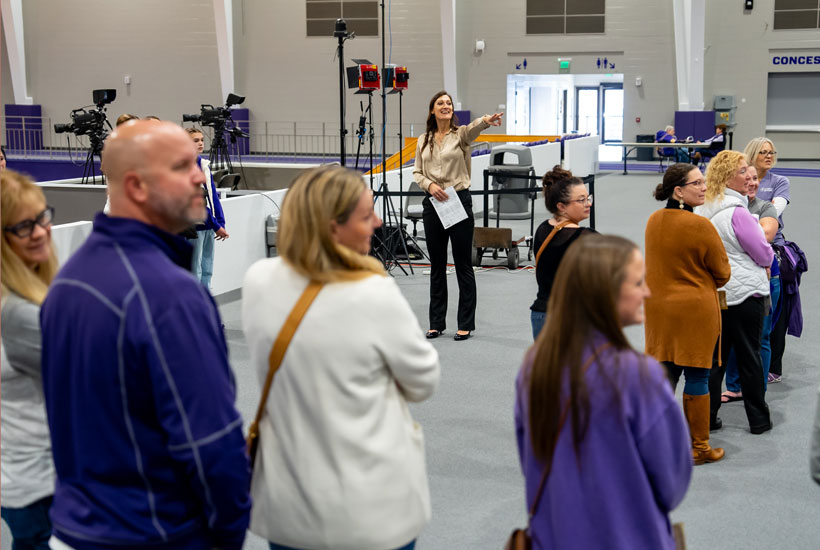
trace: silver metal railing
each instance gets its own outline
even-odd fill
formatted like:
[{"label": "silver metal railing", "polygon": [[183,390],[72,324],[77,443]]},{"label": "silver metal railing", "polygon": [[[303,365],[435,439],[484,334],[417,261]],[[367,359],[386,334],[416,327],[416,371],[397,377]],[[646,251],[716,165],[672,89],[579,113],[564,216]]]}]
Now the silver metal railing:
[{"label": "silver metal railing", "polygon": [[[236,124],[249,133],[249,138],[238,138],[236,146],[228,142],[231,153],[240,153],[243,157],[274,160],[280,158],[288,160],[325,161],[338,160],[340,151],[340,132],[338,123],[318,122],[300,122],[237,120]],[[89,144],[87,136],[76,136],[70,133],[54,133],[53,121],[48,117],[8,116],[3,121],[2,141],[9,155],[24,159],[67,159],[72,150],[72,160],[83,163]],[[370,153],[369,137],[366,131],[360,144],[356,124],[348,123],[345,141],[346,155],[354,158],[358,150],[363,165]],[[398,123],[387,123],[385,130],[384,148],[386,158],[398,151],[400,146]],[[374,127],[373,151],[374,163],[380,162],[382,149],[382,128]],[[403,123],[402,127],[403,137],[416,137],[423,124]],[[199,127],[206,137],[206,150],[213,139],[213,129],[209,127]]]}]

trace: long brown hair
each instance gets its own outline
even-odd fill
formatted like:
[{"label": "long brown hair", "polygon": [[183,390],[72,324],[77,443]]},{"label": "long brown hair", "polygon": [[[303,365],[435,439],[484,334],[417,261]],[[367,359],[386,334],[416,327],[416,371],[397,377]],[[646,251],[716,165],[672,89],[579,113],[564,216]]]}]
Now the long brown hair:
[{"label": "long brown hair", "polygon": [[[452,103],[452,96],[446,91],[442,90],[435,94],[430,101],[428,109],[428,116],[426,122],[425,139],[421,151],[423,152],[428,145],[432,148],[432,139],[434,134],[438,127],[434,113],[434,107],[437,99],[445,95],[449,97]],[[453,114],[450,120],[450,129],[454,129],[458,128],[458,120],[453,107]]]},{"label": "long brown hair", "polygon": [[[632,349],[622,329],[617,312],[617,305],[627,268],[637,247],[633,242],[621,237],[609,235],[588,235],[581,238],[569,248],[560,264],[547,308],[548,314],[545,326],[534,344],[534,357],[529,373],[529,417],[532,447],[536,457],[549,468],[552,462],[555,446],[561,430],[562,408],[568,407],[567,423],[571,421],[574,448],[577,457],[588,426],[590,406],[589,392],[582,369],[582,358],[587,350],[593,333],[600,333],[615,350]],[[561,397],[565,378],[569,383],[568,403]]]},{"label": "long brown hair", "polygon": [[[33,303],[40,305],[45,298],[49,286],[58,271],[58,263],[53,245],[48,259],[33,269],[29,268],[12,249],[4,230],[0,242],[2,263],[0,276],[2,280],[2,294],[4,298],[9,291],[13,292]],[[46,201],[43,191],[26,176],[11,170],[5,170],[0,175],[0,186],[2,190],[0,200],[0,216],[2,227],[6,227],[24,205],[37,204],[46,207]]]},{"label": "long brown hair", "polygon": [[279,253],[296,271],[312,280],[329,282],[358,279],[370,274],[386,275],[382,265],[375,258],[361,254],[334,241],[331,232],[331,220],[341,224],[346,223],[367,187],[360,173],[337,165],[327,165],[303,171],[298,175],[291,185],[284,199],[280,218],[278,243]]}]

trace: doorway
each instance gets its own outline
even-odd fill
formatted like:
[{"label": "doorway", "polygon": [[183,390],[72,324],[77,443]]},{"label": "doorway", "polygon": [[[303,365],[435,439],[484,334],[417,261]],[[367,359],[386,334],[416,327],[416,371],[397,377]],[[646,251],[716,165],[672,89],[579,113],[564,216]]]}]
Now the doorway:
[{"label": "doorway", "polygon": [[516,135],[557,135],[569,133],[587,133],[601,136],[601,142],[622,141],[624,107],[623,74],[535,75],[518,73],[508,75],[507,88],[507,107],[510,114],[506,121],[506,133]]}]

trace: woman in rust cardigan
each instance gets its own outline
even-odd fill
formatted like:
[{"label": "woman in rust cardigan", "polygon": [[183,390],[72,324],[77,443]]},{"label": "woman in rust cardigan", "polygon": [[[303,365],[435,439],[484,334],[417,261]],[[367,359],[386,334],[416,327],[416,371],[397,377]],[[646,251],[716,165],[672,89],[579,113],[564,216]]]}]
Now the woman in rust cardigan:
[{"label": "woman in rust cardigan", "polygon": [[730,268],[725,248],[716,230],[709,220],[694,213],[692,208],[704,204],[706,188],[704,176],[697,168],[685,162],[670,166],[654,193],[656,200],[666,201],[666,207],[652,214],[647,223],[645,239],[646,259],[646,279],[652,294],[645,302],[646,353],[663,362],[674,389],[683,372],[685,379],[683,407],[690,429],[694,463],[698,465],[723,459],[724,449],[709,447],[710,401],[708,383],[714,353],[721,329],[721,318],[717,290],[730,279]]}]

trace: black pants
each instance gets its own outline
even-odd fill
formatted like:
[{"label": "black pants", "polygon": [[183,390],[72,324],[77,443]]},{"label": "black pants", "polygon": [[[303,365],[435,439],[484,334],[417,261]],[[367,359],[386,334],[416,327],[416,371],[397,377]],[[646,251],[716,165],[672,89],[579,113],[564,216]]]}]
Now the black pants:
[{"label": "black pants", "polygon": [[709,384],[712,417],[716,415],[721,405],[722,385],[730,352],[734,347],[746,413],[751,428],[759,428],[768,425],[770,421],[769,409],[765,401],[765,390],[762,365],[760,355],[763,320],[765,314],[763,297],[749,297],[741,303],[722,311],[721,367],[718,367],[716,356],[711,371]]},{"label": "black pants", "polygon": [[789,307],[787,305],[784,288],[781,285],[780,308],[780,314],[776,323],[772,328],[770,335],[771,354],[770,365],[770,373],[782,376],[782,360],[785,349],[785,343],[788,325],[788,319],[790,315]]},{"label": "black pants", "polygon": [[473,233],[475,223],[472,208],[472,200],[468,190],[464,190],[457,193],[469,217],[445,230],[428,196],[424,198],[422,216],[427,247],[431,263],[431,273],[429,319],[429,329],[445,330],[448,296],[448,292],[446,276],[448,239],[452,244],[452,250],[459,290],[458,316],[458,330],[471,331],[475,329],[476,290],[475,277],[472,265],[472,255]]}]

